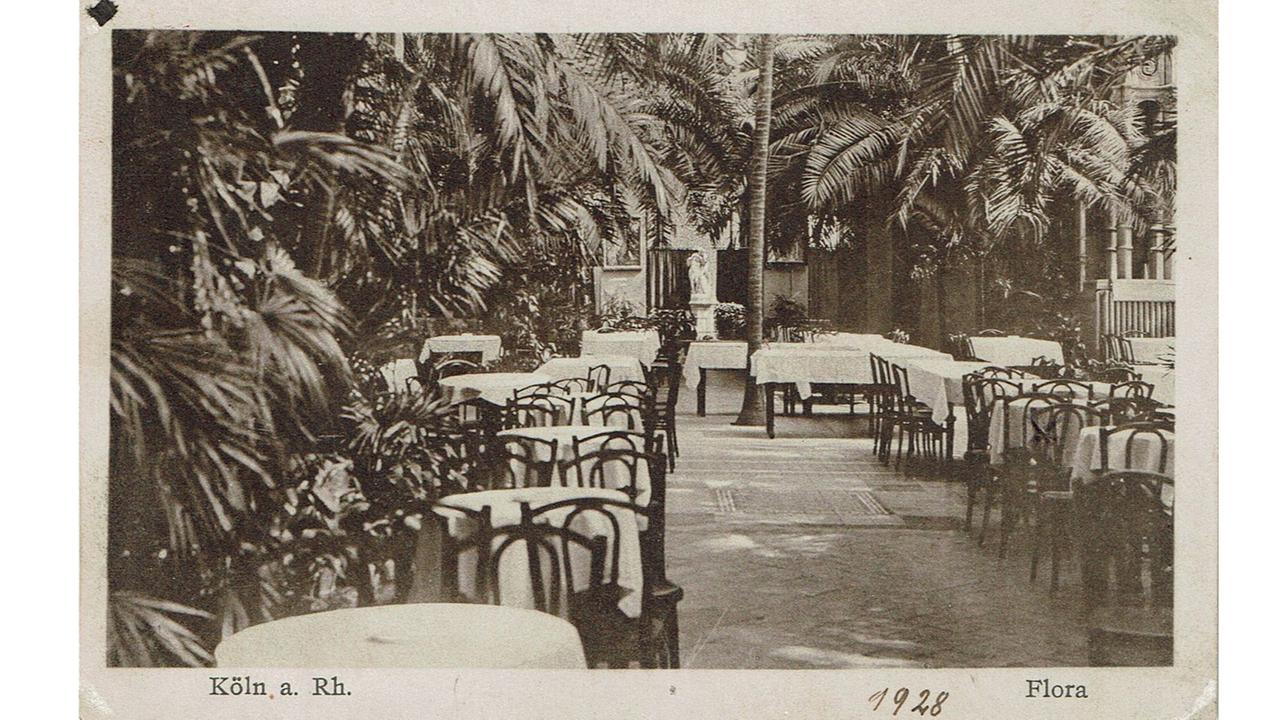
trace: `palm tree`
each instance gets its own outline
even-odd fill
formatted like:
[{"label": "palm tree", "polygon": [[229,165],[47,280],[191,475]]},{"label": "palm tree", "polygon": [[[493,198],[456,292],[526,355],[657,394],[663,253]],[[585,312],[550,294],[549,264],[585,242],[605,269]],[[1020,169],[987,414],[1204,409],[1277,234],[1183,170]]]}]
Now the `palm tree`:
[{"label": "palm tree", "polygon": [[[714,87],[691,82],[712,51],[687,35],[646,41],[640,47],[664,63],[617,68],[600,62],[600,38],[535,35],[408,36],[398,54],[379,36],[157,32],[121,32],[115,40],[112,368],[110,562],[115,640],[135,643],[114,657],[124,664],[207,661],[181,623],[218,611],[222,633],[273,615],[278,593],[258,571],[266,549],[282,547],[281,528],[299,520],[298,454],[314,454],[317,435],[335,429],[335,417],[360,418],[350,452],[379,456],[356,467],[385,474],[384,451],[368,451],[368,419],[404,403],[348,396],[354,380],[349,359],[352,327],[377,327],[416,308],[446,314],[478,311],[507,266],[520,264],[529,247],[570,238],[600,241],[623,224],[623,212],[614,204],[592,205],[588,198],[627,192],[658,213],[665,211],[685,183],[711,171],[721,155],[716,137],[696,133],[704,115],[719,112]],[[434,405],[410,405],[383,419],[395,427],[433,422]]]},{"label": "palm tree", "polygon": [[[763,280],[765,257],[765,226],[770,127],[772,122],[772,104],[775,37],[766,33],[760,37],[758,48],[759,83],[756,94],[755,123],[753,130],[752,155],[748,185],[749,201],[748,269],[747,288],[747,336],[749,357],[763,345],[763,315],[764,311]],[[759,425],[764,423],[763,405],[755,384],[749,378],[744,391],[743,404],[735,424],[740,425]]]}]

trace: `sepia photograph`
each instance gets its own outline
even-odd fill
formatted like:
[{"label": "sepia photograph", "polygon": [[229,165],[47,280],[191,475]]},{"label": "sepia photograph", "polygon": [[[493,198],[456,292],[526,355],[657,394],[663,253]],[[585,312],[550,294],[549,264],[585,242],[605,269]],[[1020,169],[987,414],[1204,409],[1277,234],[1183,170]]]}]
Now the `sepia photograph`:
[{"label": "sepia photograph", "polygon": [[[651,670],[916,671],[1015,669],[1018,701],[1097,698],[1099,688],[1071,669],[1132,668],[1167,674],[1186,659],[1181,608],[1215,600],[1215,589],[1186,583],[1215,569],[1175,560],[1189,539],[1174,497],[1179,400],[1194,394],[1193,429],[1217,398],[1189,375],[1177,390],[1179,329],[1191,353],[1196,325],[1178,327],[1185,254],[1178,176],[1181,39],[1175,32],[791,32],[429,32],[372,21],[368,28],[112,26],[89,13],[109,46],[100,133],[110,174],[101,187],[104,368],[101,582],[85,588],[102,612],[86,625],[105,669],[195,668],[192,696],[291,696],[272,671],[294,668],[303,695],[347,696],[355,684],[342,670],[632,670],[615,683]],[[848,706],[872,715],[944,715],[959,685],[872,681]],[[1186,477],[1198,493],[1217,491],[1213,469]]]}]

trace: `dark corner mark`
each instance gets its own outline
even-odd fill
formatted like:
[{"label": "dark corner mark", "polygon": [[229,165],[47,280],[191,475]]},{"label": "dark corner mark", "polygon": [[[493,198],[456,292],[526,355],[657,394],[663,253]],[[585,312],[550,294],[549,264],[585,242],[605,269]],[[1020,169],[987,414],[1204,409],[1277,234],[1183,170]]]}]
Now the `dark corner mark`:
[{"label": "dark corner mark", "polygon": [[119,9],[116,4],[110,0],[100,0],[96,4],[86,9],[87,14],[98,23],[100,27],[103,26],[113,18]]}]

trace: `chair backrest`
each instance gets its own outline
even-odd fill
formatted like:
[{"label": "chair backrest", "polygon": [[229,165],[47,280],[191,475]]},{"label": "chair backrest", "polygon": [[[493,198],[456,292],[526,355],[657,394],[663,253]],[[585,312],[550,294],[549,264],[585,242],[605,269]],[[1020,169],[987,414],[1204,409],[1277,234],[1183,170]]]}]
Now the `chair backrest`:
[{"label": "chair backrest", "polygon": [[581,419],[583,424],[625,428],[629,430],[638,430],[643,428],[648,415],[652,412],[652,403],[646,403],[644,399],[631,394],[617,393],[600,393],[583,398],[581,402]]},{"label": "chair backrest", "polygon": [[516,436],[500,436],[489,444],[485,459],[486,474],[489,481],[487,487],[491,489],[506,488],[545,487],[559,483],[559,441],[554,439],[550,440]]},{"label": "chair backrest", "polygon": [[553,384],[559,388],[563,394],[576,393],[583,393],[594,392],[596,388],[594,381],[587,377],[573,377],[557,380]]},{"label": "chair backrest", "polygon": [[543,427],[567,424],[571,419],[573,403],[571,399],[560,395],[536,395],[508,401],[503,413],[502,420],[503,429],[527,427]]},{"label": "chair backrest", "polygon": [[592,366],[588,368],[587,378],[590,383],[592,390],[599,390],[604,388],[610,384],[610,378],[611,370],[608,365],[601,364],[601,365]]},{"label": "chair backrest", "polygon": [[651,403],[656,399],[656,393],[654,388],[645,382],[630,380],[611,382],[602,388],[603,392],[631,395]]},{"label": "chair backrest", "polygon": [[[597,596],[606,583],[617,585],[617,562],[613,563],[613,573],[606,577],[606,559],[610,538],[603,536],[587,536],[558,523],[541,521],[547,510],[541,506],[535,514],[528,503],[521,503],[521,519],[519,524],[490,527],[478,541],[490,543],[492,547],[484,573],[483,587],[479,593],[481,600],[493,604],[503,604],[502,565],[510,552],[523,553],[528,571],[528,588],[532,597],[534,609],[574,621],[582,610],[577,603]],[[582,561],[589,565],[585,585],[580,581],[573,567]]]},{"label": "chair backrest", "polygon": [[624,492],[633,502],[639,496],[640,468],[650,469],[660,458],[655,454],[642,451],[644,438],[640,437],[641,447],[629,447],[623,444],[620,439],[609,438],[604,440],[589,438],[575,439],[573,456],[561,463],[560,471],[566,484],[586,487],[615,489]]},{"label": "chair backrest", "polygon": [[1108,397],[1090,404],[1108,418],[1108,423],[1114,425],[1150,420],[1154,412],[1161,406],[1156,401],[1139,397]]},{"label": "chair backrest", "polygon": [[890,396],[894,409],[899,412],[906,412],[910,410],[911,394],[909,379],[906,369],[896,364],[890,364],[891,392]]},{"label": "chair backrest", "polygon": [[1093,400],[1093,388],[1090,384],[1072,380],[1058,379],[1035,384],[1032,392],[1048,394],[1075,399]]},{"label": "chair backrest", "polygon": [[1109,395],[1113,398],[1133,398],[1150,399],[1154,388],[1153,384],[1137,380],[1114,384],[1111,389]]},{"label": "chair backrest", "polygon": [[[1007,457],[1011,451],[1021,449],[1032,450],[1036,445],[1045,442],[1035,422],[1036,416],[1044,410],[1064,402],[1064,398],[1060,395],[1032,392],[998,398],[1003,405],[1002,426],[1001,430]],[[1022,404],[1021,422],[1015,426],[1011,423],[1010,404],[1017,401]]]},{"label": "chair backrest", "polygon": [[1011,379],[1017,377],[1025,377],[1025,373],[1021,371],[1009,368],[996,366],[987,366],[978,370],[971,374],[984,378],[996,378]]},{"label": "chair backrest", "polygon": [[564,386],[558,382],[546,382],[544,383],[536,383],[513,390],[512,399],[518,400],[536,396],[561,396],[568,395],[570,391]]},{"label": "chair backrest", "polygon": [[1066,471],[1073,455],[1082,428],[1105,425],[1107,419],[1104,413],[1093,407],[1070,403],[1060,403],[1039,410],[1033,420],[1036,427],[1039,441],[1037,450],[1042,461]]},{"label": "chair backrest", "polygon": [[455,358],[435,363],[435,371],[437,379],[443,379],[459,375],[475,373],[483,371],[483,367],[478,363],[459,358]]},{"label": "chair backrest", "polygon": [[[1101,428],[1099,444],[1100,449],[1101,469],[1104,474],[1113,470],[1133,470],[1134,453],[1140,439],[1150,439],[1156,449],[1155,461],[1156,473],[1163,475],[1166,471],[1168,456],[1168,439],[1164,433],[1172,429],[1168,424],[1160,422],[1142,421]],[[1110,447],[1118,434],[1124,434],[1123,468],[1110,468]]]},{"label": "chair backrest", "polygon": [[999,398],[1016,396],[1022,391],[1019,385],[1004,379],[991,377],[983,377],[973,373],[962,377],[962,390],[965,408],[968,432],[968,450],[979,451],[986,449],[992,407]]}]

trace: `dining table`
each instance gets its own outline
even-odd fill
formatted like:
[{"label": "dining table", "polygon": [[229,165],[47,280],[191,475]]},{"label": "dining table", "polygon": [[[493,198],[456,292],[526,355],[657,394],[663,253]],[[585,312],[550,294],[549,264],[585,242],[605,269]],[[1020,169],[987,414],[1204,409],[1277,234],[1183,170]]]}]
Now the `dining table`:
[{"label": "dining table", "polygon": [[985,336],[974,336],[969,339],[970,346],[975,357],[993,365],[1008,367],[1030,366],[1041,360],[1060,365],[1064,364],[1063,349],[1058,341],[1012,335],[999,337]]},{"label": "dining table", "polygon": [[661,345],[660,337],[657,330],[614,331],[590,330],[584,331],[581,337],[580,355],[627,355],[635,358],[645,366],[653,365]]},{"label": "dining table", "polygon": [[516,390],[532,385],[547,383],[554,379],[550,376],[536,372],[504,372],[502,373],[467,373],[440,379],[438,384],[447,402],[454,404],[477,398],[498,406],[505,406],[508,400],[512,399]]},{"label": "dining table", "polygon": [[1176,405],[1176,372],[1174,367],[1159,365],[1134,365],[1134,369],[1142,381],[1152,384],[1152,399],[1167,405]]},{"label": "dining table", "polygon": [[646,378],[641,362],[634,354],[594,354],[575,357],[554,357],[549,359],[533,371],[556,380],[572,378],[587,378],[591,369],[600,366],[608,367],[608,383],[626,381],[645,382]]},{"label": "dining table", "polygon": [[218,668],[423,668],[446,669],[586,669],[586,661],[579,633],[572,623],[550,614],[504,605],[449,603],[410,603],[339,609],[294,616],[251,626],[225,638],[213,652]]},{"label": "dining table", "polygon": [[706,415],[707,370],[745,370],[748,366],[748,344],[744,341],[723,340],[705,341],[690,342],[683,368],[684,381],[687,386],[696,388],[696,413],[700,418]]},{"label": "dining table", "polygon": [[1123,340],[1131,349],[1133,363],[1143,365],[1166,364],[1176,351],[1176,337],[1159,337],[1155,338],[1141,337],[1127,337]]},{"label": "dining table", "polygon": [[[543,506],[578,499],[602,499],[625,505],[629,500],[626,494],[615,489],[571,486],[551,486],[502,489],[447,495],[433,506],[433,511],[445,519],[447,532],[455,539],[464,540],[478,529],[473,515],[488,508],[491,526],[496,529],[521,523],[521,505],[526,504],[534,511]],[[558,508],[539,515],[539,521],[570,529],[584,536],[609,538],[605,567],[612,567],[616,558],[618,571],[617,583],[620,593],[618,608],[629,618],[640,616],[644,584],[637,514],[623,505],[607,505],[604,512],[574,513],[572,506]],[[536,607],[528,554],[522,550],[504,552],[498,559],[496,574],[499,592],[497,596],[502,605],[525,608]],[[562,593],[570,587],[585,589],[591,572],[589,556],[584,548],[572,546],[568,564],[562,558],[558,565],[562,573],[571,565],[573,576],[563,576]],[[466,597],[478,594],[477,571],[478,553],[471,549],[459,552],[457,574],[459,591]],[[495,551],[506,538],[499,532],[494,539]],[[560,608],[568,609],[563,597]]]},{"label": "dining table", "polygon": [[502,348],[502,341],[499,335],[462,333],[450,335],[438,335],[425,340],[420,355],[420,359],[425,360],[432,355],[451,353],[478,353],[482,363],[486,364],[495,360],[500,356]]}]

